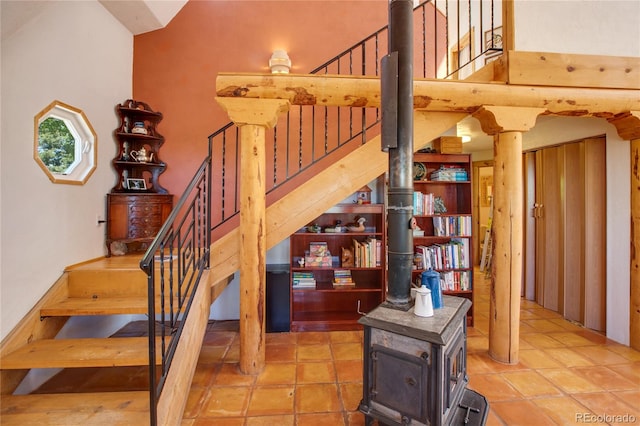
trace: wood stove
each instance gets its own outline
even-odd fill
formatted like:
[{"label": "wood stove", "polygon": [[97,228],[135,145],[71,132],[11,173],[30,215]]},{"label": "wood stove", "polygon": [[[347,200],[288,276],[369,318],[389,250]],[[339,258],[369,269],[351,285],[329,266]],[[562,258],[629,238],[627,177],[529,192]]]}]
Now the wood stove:
[{"label": "wood stove", "polygon": [[374,419],[386,425],[420,425],[485,424],[488,406],[484,397],[467,388],[468,378],[466,372],[466,313],[472,304],[468,299],[444,295],[444,308],[434,310],[434,316],[425,318],[414,315],[413,308],[407,311],[393,309],[384,303],[359,320],[364,326],[364,358],[363,397],[359,409],[366,416],[366,425],[371,425]]}]

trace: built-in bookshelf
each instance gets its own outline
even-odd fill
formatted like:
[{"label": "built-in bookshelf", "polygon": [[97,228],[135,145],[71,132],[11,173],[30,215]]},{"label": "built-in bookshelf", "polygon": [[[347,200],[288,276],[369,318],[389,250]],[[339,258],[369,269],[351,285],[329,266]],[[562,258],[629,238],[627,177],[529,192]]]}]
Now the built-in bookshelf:
[{"label": "built-in bookshelf", "polygon": [[357,321],[361,316],[378,306],[384,299],[386,266],[386,226],[384,205],[378,204],[353,204],[337,204],[290,237],[291,279],[290,299],[291,331],[330,330],[345,330],[362,328]]},{"label": "built-in bookshelf", "polygon": [[[414,158],[414,215],[417,227],[414,231],[414,269],[412,275],[414,283],[420,284],[421,273],[425,270],[432,269],[440,274],[443,293],[468,298],[473,302],[472,208],[471,161],[469,154],[415,153]],[[468,324],[473,326],[473,304],[468,313]]]}]

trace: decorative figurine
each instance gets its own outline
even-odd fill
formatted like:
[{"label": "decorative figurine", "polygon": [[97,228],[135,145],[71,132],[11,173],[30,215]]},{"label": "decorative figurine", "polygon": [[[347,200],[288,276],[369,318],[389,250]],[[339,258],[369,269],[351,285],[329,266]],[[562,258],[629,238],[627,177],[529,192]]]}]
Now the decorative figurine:
[{"label": "decorative figurine", "polygon": [[357,219],[356,223],[347,225],[347,230],[350,232],[363,232],[365,231],[365,227],[364,223],[366,222],[366,218],[361,217]]},{"label": "decorative figurine", "polygon": [[437,214],[442,214],[447,212],[443,199],[440,197],[435,197],[434,202],[434,212]]}]

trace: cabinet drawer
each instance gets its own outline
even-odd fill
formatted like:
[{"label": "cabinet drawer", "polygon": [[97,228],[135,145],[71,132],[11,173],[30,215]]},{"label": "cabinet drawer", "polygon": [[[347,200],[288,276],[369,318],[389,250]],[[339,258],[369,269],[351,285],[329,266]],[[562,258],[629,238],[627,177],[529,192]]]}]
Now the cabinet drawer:
[{"label": "cabinet drawer", "polygon": [[137,216],[150,215],[160,215],[162,207],[160,204],[134,204],[136,205],[131,205],[129,209],[131,217]]},{"label": "cabinet drawer", "polygon": [[128,238],[148,238],[155,237],[160,228],[160,224],[156,226],[131,226],[129,229],[129,233]]},{"label": "cabinet drawer", "polygon": [[162,217],[158,214],[159,215],[130,217],[130,226],[154,226],[159,228],[162,222]]}]

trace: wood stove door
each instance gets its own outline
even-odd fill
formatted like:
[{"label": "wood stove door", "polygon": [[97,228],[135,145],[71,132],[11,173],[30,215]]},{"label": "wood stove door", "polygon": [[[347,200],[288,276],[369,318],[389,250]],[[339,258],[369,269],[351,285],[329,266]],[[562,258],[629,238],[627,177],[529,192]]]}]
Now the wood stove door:
[{"label": "wood stove door", "polygon": [[466,341],[464,333],[458,333],[453,343],[445,351],[444,390],[444,404],[442,414],[444,419],[448,418],[450,409],[459,403],[468,380],[466,372]]},{"label": "wood stove door", "polygon": [[428,420],[430,406],[433,402],[424,397],[428,394],[429,387],[430,369],[429,355],[426,351],[419,357],[374,344],[371,353],[372,367],[370,371],[369,383],[371,384],[370,397],[371,408],[396,420],[400,424],[416,424],[412,420],[416,420],[421,424],[430,424]]}]

